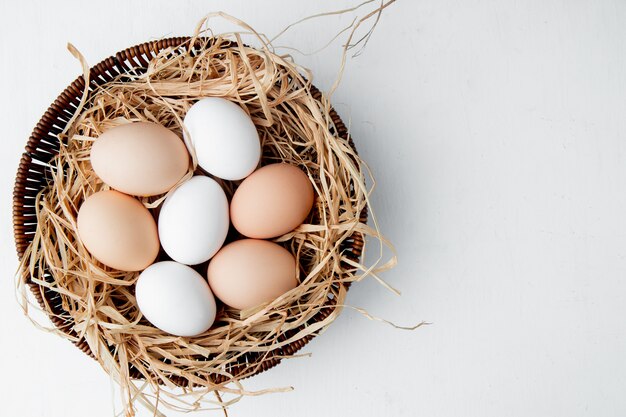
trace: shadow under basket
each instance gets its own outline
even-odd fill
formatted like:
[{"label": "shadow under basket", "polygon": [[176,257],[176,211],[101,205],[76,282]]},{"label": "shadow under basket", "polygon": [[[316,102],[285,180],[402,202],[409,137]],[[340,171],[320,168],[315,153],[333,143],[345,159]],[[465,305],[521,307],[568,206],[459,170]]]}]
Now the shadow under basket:
[{"label": "shadow under basket", "polygon": [[[48,164],[59,151],[59,134],[63,131],[79,106],[85,87],[85,80],[81,75],[66,88],[50,106],[37,124],[28,140],[17,171],[13,197],[13,224],[17,254],[21,260],[33,239],[37,226],[35,201],[37,195],[47,186],[52,174]],[[163,50],[169,48],[175,53],[189,47],[190,37],[177,37],[144,43],[124,50],[104,60],[90,69],[90,91],[112,80],[120,75],[132,73],[136,74],[147,69],[150,60]],[[275,349],[262,356],[258,355],[247,355],[239,357],[237,361],[229,365],[228,372],[235,377],[242,375],[248,377],[259,373],[277,365],[283,357],[293,355],[312,339],[317,333],[312,333],[281,347]],[[59,294],[31,281],[31,277],[27,275],[19,278],[25,280],[37,301],[41,305],[47,304],[55,314],[49,318],[59,330],[75,338],[72,319],[63,308]],[[341,251],[349,259],[358,262],[361,256],[363,247],[363,236],[355,231],[351,237],[342,243]],[[336,300],[328,298],[317,314],[299,327],[282,336],[286,340],[308,326],[327,318],[335,309]],[[336,130],[335,134],[347,141],[354,150],[354,145],[344,124],[332,108],[330,114]],[[84,339],[79,339],[73,343],[89,356],[95,357]],[[143,379],[143,375],[131,365],[130,376],[135,379]],[[319,100],[321,96],[320,90],[311,85],[311,93],[314,99]],[[179,376],[172,381],[179,385],[187,385],[189,381]],[[214,375],[213,383],[218,384],[223,383],[226,378],[222,375]],[[367,219],[367,209],[360,213],[360,222],[365,223]],[[349,287],[350,282],[339,282],[333,285]],[[51,277],[44,270],[43,277]]]}]

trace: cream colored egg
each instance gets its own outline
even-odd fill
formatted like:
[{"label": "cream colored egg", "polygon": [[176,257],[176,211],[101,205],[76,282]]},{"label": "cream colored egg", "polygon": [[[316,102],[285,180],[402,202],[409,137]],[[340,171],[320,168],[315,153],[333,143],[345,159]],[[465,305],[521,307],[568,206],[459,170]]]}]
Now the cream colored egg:
[{"label": "cream colored egg", "polygon": [[113,188],[127,194],[139,196],[150,196],[165,193],[177,183],[187,172],[189,165],[189,155],[183,141],[172,131],[158,124],[146,122],[135,122],[114,127],[106,131],[93,143],[90,156],[92,166],[96,174],[107,184]]}]

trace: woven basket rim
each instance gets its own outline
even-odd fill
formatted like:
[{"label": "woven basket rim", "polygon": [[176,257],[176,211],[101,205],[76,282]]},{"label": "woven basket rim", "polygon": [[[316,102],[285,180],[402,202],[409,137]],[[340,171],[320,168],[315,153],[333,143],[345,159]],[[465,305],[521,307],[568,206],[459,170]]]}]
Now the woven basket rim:
[{"label": "woven basket rim", "polygon": [[[59,151],[59,141],[57,136],[67,124],[75,112],[85,87],[84,77],[80,75],[55,99],[37,123],[28,140],[17,171],[13,195],[13,224],[16,249],[20,262],[31,240],[37,226],[34,213],[34,198],[48,183],[45,177],[49,170],[45,165]],[[123,74],[147,68],[149,61],[165,48],[189,47],[192,37],[173,37],[144,43],[127,48],[103,60],[91,68],[89,89],[100,86]],[[253,366],[257,367],[248,377],[258,374],[279,364],[283,355],[292,355],[306,345],[317,333],[313,333],[282,347],[279,351],[253,361],[238,363],[231,373],[235,376]],[[43,306],[46,301],[53,306],[55,293],[31,281],[31,276],[27,275],[18,278],[26,280],[30,289],[38,303]],[[361,257],[363,245],[363,235],[355,231],[343,251],[351,260],[358,261]],[[346,139],[356,154],[356,149],[345,125],[332,107],[329,113],[334,123],[339,137]],[[72,336],[71,323],[53,315],[49,317],[56,328]],[[314,322],[325,319],[335,308],[331,299],[324,306],[314,318]],[[81,339],[72,342],[90,357],[96,359],[85,340]],[[322,94],[315,86],[311,85],[310,92],[315,99],[319,100]],[[133,379],[143,379],[142,375],[132,367],[130,373]],[[364,224],[367,220],[367,207],[361,212],[360,219]],[[186,385],[186,379],[182,378],[172,381],[179,385]],[[350,283],[341,283],[347,290]],[[222,382],[218,376],[214,382],[218,383]],[[312,323],[307,321],[302,327]]]}]

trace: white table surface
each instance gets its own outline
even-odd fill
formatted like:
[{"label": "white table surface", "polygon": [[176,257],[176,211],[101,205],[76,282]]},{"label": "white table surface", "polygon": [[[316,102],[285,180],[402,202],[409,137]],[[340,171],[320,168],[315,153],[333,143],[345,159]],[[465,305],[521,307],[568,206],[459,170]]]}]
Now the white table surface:
[{"label": "white table surface", "polygon": [[[342,116],[349,120],[357,145],[379,182],[372,201],[383,231],[398,246],[399,266],[383,276],[404,293],[398,298],[369,280],[353,287],[347,301],[402,325],[427,320],[433,324],[412,332],[398,331],[348,310],[327,331],[304,349],[313,356],[291,360],[247,383],[248,389],[294,386],[294,392],[245,399],[231,409],[230,416],[626,416],[626,26],[626,1],[400,0],[386,11],[364,53],[348,62],[346,75],[333,100]],[[120,409],[118,392],[98,365],[64,339],[36,330],[22,313],[15,300],[13,275],[17,265],[11,227],[11,194],[18,161],[30,131],[53,99],[81,70],[65,48],[70,40],[92,64],[127,46],[165,36],[189,34],[205,12],[226,10],[270,35],[304,16],[356,4],[352,2],[232,1],[33,1],[0,2],[2,149],[0,153],[1,204],[0,357],[0,416],[111,416]],[[308,22],[287,33],[281,43],[307,51],[315,50],[352,19],[347,16]],[[339,65],[339,42],[316,55],[295,57],[313,70],[317,85],[329,88]],[[217,32],[230,27],[217,20],[212,26]]]}]

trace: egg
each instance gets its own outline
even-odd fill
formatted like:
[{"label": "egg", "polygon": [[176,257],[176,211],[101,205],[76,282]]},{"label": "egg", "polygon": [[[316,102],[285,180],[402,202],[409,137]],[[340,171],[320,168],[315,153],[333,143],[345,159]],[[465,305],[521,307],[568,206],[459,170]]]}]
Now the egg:
[{"label": "egg", "polygon": [[270,241],[251,239],[243,239],[231,243],[223,247],[214,257],[209,264],[207,274],[209,285],[216,297],[230,307],[243,310],[258,306],[263,303],[272,301],[281,295],[297,286],[295,259],[291,253],[281,246]]},{"label": "egg", "polygon": [[173,132],[158,124],[146,122],[137,122],[120,125],[106,131],[93,143],[90,154],[90,159],[94,172],[109,186],[124,193],[139,196],[151,196],[165,193],[177,183],[187,172],[189,165],[189,155],[183,141]]},{"label": "egg", "polygon": [[300,225],[307,217],[313,205],[314,199],[314,193],[312,185],[305,173],[295,166],[283,163],[278,163],[265,166],[259,169],[243,181],[237,189],[231,201],[230,214],[233,225],[239,232],[247,237],[261,239],[277,237],[291,231]]},{"label": "egg", "polygon": [[184,119],[184,125],[196,152],[198,163],[204,170],[217,177],[228,180],[240,180],[252,173],[259,163],[261,152],[260,142],[257,130],[248,114],[238,105],[226,99],[215,97],[208,97],[198,101],[189,109]]},{"label": "egg", "polygon": [[156,327],[168,333],[178,336],[195,336],[208,330],[214,322],[216,314],[216,305],[214,297],[205,279],[197,272],[188,266],[171,261],[163,261],[151,265],[141,273],[136,283],[135,294],[138,307],[144,316]]},{"label": "egg", "polygon": [[178,187],[167,197],[162,205],[158,220],[158,228],[161,244],[166,253],[175,261],[189,265],[195,265],[209,260],[221,247],[227,235],[229,227],[229,208],[227,198],[221,186],[211,178],[203,176],[195,176]]},{"label": "egg", "polygon": [[114,190],[108,190],[95,193],[87,198],[80,207],[77,219],[77,230],[80,240],[89,252],[100,262],[112,268],[124,271],[138,271],[144,269],[154,261],[159,251],[159,242],[155,220],[145,206],[135,198]]}]

